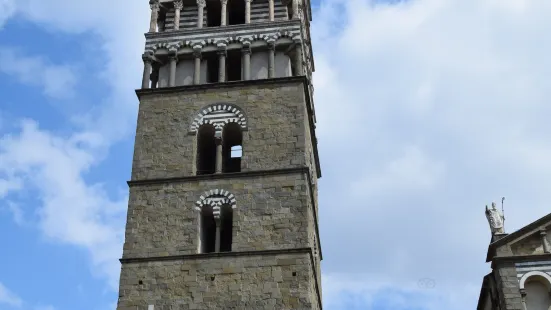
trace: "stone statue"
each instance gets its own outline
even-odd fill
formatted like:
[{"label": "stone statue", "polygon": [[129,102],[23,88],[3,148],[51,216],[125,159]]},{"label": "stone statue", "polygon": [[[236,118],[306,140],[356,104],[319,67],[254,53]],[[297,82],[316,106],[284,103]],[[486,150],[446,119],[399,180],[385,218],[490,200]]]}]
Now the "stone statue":
[{"label": "stone statue", "polygon": [[492,202],[492,206],[490,210],[486,204],[486,209],[485,213],[489,223],[491,229],[492,235],[497,234],[501,234],[505,233],[504,230],[504,217],[502,213],[496,208],[496,204]]}]

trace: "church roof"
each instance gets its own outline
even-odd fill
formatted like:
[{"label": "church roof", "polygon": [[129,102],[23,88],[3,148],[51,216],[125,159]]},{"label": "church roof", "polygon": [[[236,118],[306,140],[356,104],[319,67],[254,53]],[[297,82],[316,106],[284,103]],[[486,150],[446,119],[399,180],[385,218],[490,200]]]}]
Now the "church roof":
[{"label": "church roof", "polygon": [[532,232],[541,228],[541,226],[549,226],[551,223],[551,212],[543,217],[517,230],[512,233],[505,235],[497,240],[493,237],[488,249],[486,262],[490,262],[496,254],[496,249],[525,235],[532,233]]}]

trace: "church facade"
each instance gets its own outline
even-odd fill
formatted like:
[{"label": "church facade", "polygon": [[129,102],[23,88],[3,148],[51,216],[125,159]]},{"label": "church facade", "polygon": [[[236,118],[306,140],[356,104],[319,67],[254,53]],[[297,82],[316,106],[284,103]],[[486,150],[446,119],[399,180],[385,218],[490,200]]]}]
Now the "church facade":
[{"label": "church facade", "polygon": [[129,182],[129,202],[117,310],[220,309],[322,309],[320,262],[322,258],[318,224],[317,180],[321,177],[315,129],[312,77],[314,66],[310,36],[311,9],[309,0],[150,0],[151,18],[143,56],[144,68],[141,88],[135,92],[140,100],[131,178]]},{"label": "church facade", "polygon": [[478,303],[477,310],[551,310],[551,214],[544,217],[510,234],[505,233],[503,226],[504,216],[493,204],[491,208],[486,207],[486,213],[492,233],[492,237],[488,250],[486,262],[491,263],[492,272],[484,277]]}]

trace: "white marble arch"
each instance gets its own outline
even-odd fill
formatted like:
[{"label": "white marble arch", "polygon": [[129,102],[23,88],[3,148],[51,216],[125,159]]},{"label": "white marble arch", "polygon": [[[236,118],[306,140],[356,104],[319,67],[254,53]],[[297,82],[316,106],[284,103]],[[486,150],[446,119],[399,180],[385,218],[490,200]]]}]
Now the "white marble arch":
[{"label": "white marble arch", "polygon": [[533,277],[536,277],[540,279],[544,279],[547,281],[543,281],[546,286],[551,290],[551,276],[548,274],[544,272],[540,271],[530,271],[522,276],[519,282],[520,290],[525,289],[525,285],[526,281]]}]

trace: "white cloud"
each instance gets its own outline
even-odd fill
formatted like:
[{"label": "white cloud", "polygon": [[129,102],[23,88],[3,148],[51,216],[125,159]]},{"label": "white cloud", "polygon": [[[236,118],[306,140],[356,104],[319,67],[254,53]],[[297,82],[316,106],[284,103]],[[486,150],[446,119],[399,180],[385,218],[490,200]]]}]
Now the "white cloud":
[{"label": "white cloud", "polygon": [[25,176],[25,188],[37,188],[42,205],[38,210],[41,231],[50,239],[85,248],[89,251],[98,274],[107,277],[112,288],[116,288],[120,265],[116,259],[121,256],[124,227],[124,217],[127,201],[125,197],[112,200],[100,184],[87,184],[84,179],[84,174],[96,161],[97,155],[90,145],[94,145],[95,141],[89,139],[87,135],[60,137],[45,131],[41,131],[33,121],[24,121],[19,135],[9,136],[0,140],[0,173],[9,170],[14,177]]},{"label": "white cloud", "polygon": [[79,0],[68,2],[64,0],[22,0],[16,4],[19,13],[28,20],[43,25],[48,29],[69,33],[91,33],[97,36],[96,43],[90,43],[98,52],[103,53],[104,66],[97,68],[97,72],[90,73],[103,77],[111,87],[111,91],[107,96],[105,101],[95,106],[90,115],[78,117],[79,121],[84,123],[88,130],[100,133],[104,137],[107,147],[132,133],[135,125],[136,106],[136,98],[132,91],[140,86],[140,82],[143,65],[141,58],[144,47],[144,33],[148,31],[149,7],[147,3],[141,5],[131,0],[112,1],[106,0],[93,1]]},{"label": "white cloud", "polygon": [[[404,1],[391,5],[360,0],[326,0],[314,17],[313,29],[316,64],[315,84],[323,178],[320,184],[320,214],[324,255],[324,273],[334,278],[323,287],[328,309],[339,308],[338,291],[374,297],[381,289],[390,287],[401,292],[415,291],[411,284],[427,276],[438,282],[434,291],[426,295],[425,309],[464,309],[474,307],[483,274],[489,269],[483,262],[490,233],[482,211],[485,204],[507,195],[507,230],[517,228],[548,212],[551,145],[545,135],[551,129],[547,117],[551,113],[549,78],[551,68],[546,60],[551,50],[551,44],[545,40],[551,15],[551,1],[439,0]],[[22,177],[40,189],[43,200],[41,215],[43,232],[55,239],[89,249],[97,266],[114,283],[119,273],[120,240],[106,240],[111,233],[120,236],[119,217],[106,213],[112,205],[116,211],[124,208],[122,199],[110,199],[100,186],[88,185],[82,176],[98,159],[97,154],[134,129],[136,101],[131,90],[139,85],[143,34],[147,29],[147,5],[138,5],[133,1],[106,1],[22,0],[16,5],[22,16],[53,29],[69,32],[91,32],[100,36],[107,63],[102,70],[113,91],[96,113],[88,118],[86,128],[94,140],[83,135],[84,144],[77,143],[75,137],[58,137],[27,122],[20,134],[4,140],[2,155],[10,159],[11,179]],[[32,145],[42,151],[27,154]],[[352,281],[351,274],[363,277]]]},{"label": "white cloud", "polygon": [[[17,190],[32,188],[36,189],[42,204],[38,207],[40,228],[49,239],[84,248],[90,252],[94,266],[94,273],[106,277],[112,290],[117,290],[124,225],[124,214],[126,210],[126,198],[110,197],[100,184],[89,184],[84,177],[89,168],[104,158],[110,146],[126,137],[135,129],[136,99],[132,90],[140,85],[141,57],[144,41],[143,34],[148,28],[148,4],[138,5],[133,0],[109,1],[19,0],[16,9],[21,18],[38,24],[48,31],[93,34],[91,46],[104,54],[100,56],[104,65],[87,74],[101,76],[111,86],[103,101],[96,103],[87,115],[73,115],[77,128],[72,135],[64,136],[42,130],[32,121],[24,121],[20,132],[2,139],[0,151],[0,198]],[[64,97],[75,84],[76,73],[72,67],[51,64],[45,58],[24,56],[20,51],[5,47],[0,49],[0,70],[17,77],[19,81],[43,87],[46,94],[56,98]]]},{"label": "white cloud", "polygon": [[17,295],[12,292],[1,283],[0,284],[0,304],[6,304],[11,306],[18,307],[22,306],[23,302]]},{"label": "white cloud", "polygon": [[24,225],[25,223],[24,213],[21,207],[17,204],[11,201],[7,201],[5,209],[12,214],[13,220],[17,225]]},{"label": "white cloud", "polygon": [[52,64],[40,57],[35,57],[22,55],[22,52],[11,48],[0,46],[0,72],[13,76],[19,80],[20,82],[41,87],[46,95],[55,98],[67,98],[71,96],[76,80],[76,75],[73,68],[63,65],[58,65]]},{"label": "white cloud", "polygon": [[[547,60],[551,44],[543,39],[551,20],[551,3],[547,1],[439,0],[402,1],[392,4],[363,0],[325,0],[314,18],[312,29],[317,72],[315,76],[320,155],[324,176],[320,183],[320,215],[325,274],[339,277],[340,281],[367,285],[390,284],[395,290],[408,291],[407,284],[429,276],[440,284],[425,298],[436,305],[422,309],[467,309],[476,305],[482,277],[490,268],[484,261],[490,233],[483,211],[484,205],[506,196],[507,229],[511,231],[525,225],[549,212],[551,177],[551,143],[545,134],[551,130],[547,117],[551,111],[550,65]],[[462,299],[467,301],[456,307],[453,292],[465,292]],[[353,282],[350,275],[358,275],[363,278]],[[324,295],[332,290],[330,283],[324,290]],[[330,28],[337,20],[344,25]],[[364,294],[377,294],[375,289]]]},{"label": "white cloud", "polygon": [[15,12],[16,6],[15,7],[15,2],[12,0],[0,0],[0,30],[1,30],[6,22]]}]

